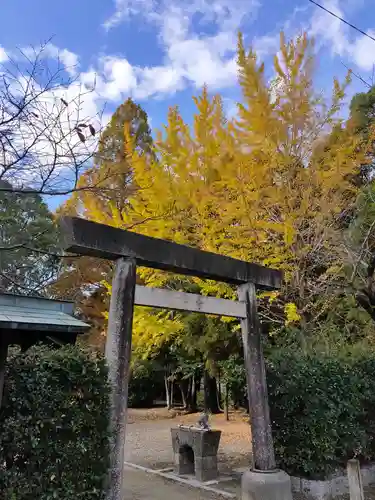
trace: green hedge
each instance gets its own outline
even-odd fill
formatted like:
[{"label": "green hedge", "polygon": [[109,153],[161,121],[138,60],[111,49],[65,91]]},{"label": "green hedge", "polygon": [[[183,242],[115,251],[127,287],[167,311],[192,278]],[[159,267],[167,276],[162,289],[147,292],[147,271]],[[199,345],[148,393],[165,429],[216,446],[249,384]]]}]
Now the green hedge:
[{"label": "green hedge", "polygon": [[345,467],[347,459],[357,456],[363,461],[375,460],[375,358],[370,355],[363,355],[359,358],[332,356],[317,354],[302,354],[284,350],[269,358],[267,362],[267,380],[269,388],[269,399],[276,454],[279,466],[291,474],[314,479],[322,479],[341,467]]},{"label": "green hedge", "polygon": [[63,347],[57,350],[37,346],[8,360],[3,408],[0,413],[0,497],[9,500],[101,500],[104,496],[103,486],[108,468],[109,451],[108,420],[109,394],[105,362],[73,346]]}]

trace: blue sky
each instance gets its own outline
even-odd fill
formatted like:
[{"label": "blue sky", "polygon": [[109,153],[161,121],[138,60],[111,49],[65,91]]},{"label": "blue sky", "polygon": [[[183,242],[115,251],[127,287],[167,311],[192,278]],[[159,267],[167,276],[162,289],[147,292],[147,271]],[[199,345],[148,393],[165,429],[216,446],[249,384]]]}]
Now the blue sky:
[{"label": "blue sky", "polygon": [[[52,1],[48,0],[2,0],[0,23],[0,61],[6,63],[7,54],[11,55],[17,47],[35,46],[53,37],[48,53],[50,59],[59,56],[69,72],[89,87],[95,78],[96,90],[85,98],[84,107],[89,116],[105,107],[105,121],[120,102],[131,96],[145,108],[149,115],[154,128],[165,122],[168,106],[178,104],[188,120],[193,108],[191,98],[206,82],[212,91],[221,91],[229,115],[234,112],[237,97],[235,53],[236,34],[239,29],[244,33],[247,45],[252,44],[270,65],[270,77],[272,73],[271,61],[278,45],[279,31],[283,28],[289,37],[305,30],[315,36],[320,56],[316,79],[319,88],[329,89],[334,75],[342,77],[347,73],[342,61],[365,78],[371,78],[375,52],[375,43],[317,8],[306,0],[82,0]],[[375,11],[372,0],[321,0],[324,5],[370,33],[375,34]],[[365,89],[363,85],[355,79],[350,93]]]}]

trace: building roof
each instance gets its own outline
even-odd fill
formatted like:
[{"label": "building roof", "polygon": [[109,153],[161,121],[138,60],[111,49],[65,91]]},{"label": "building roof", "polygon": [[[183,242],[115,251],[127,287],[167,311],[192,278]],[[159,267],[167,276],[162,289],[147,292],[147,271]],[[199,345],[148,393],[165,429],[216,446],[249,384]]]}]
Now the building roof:
[{"label": "building roof", "polygon": [[90,326],[74,317],[73,312],[74,307],[73,303],[65,301],[59,301],[36,297],[30,297],[8,294],[0,294],[0,330],[33,330],[49,332],[84,333]]}]

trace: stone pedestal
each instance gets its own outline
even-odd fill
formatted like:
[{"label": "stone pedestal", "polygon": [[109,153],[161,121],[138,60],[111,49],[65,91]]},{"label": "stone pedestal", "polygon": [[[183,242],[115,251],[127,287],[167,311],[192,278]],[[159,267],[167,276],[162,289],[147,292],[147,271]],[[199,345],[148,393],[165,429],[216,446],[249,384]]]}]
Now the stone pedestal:
[{"label": "stone pedestal", "polygon": [[241,500],[292,500],[291,481],[290,476],[286,473],[280,470],[268,471],[253,471],[249,470],[242,475],[241,488]]},{"label": "stone pedestal", "polygon": [[217,478],[218,474],[217,459],[217,454],[221,435],[221,431],[215,430],[207,430],[194,427],[181,426],[171,429],[172,440],[175,462],[175,471],[178,475],[191,474],[195,474],[196,479],[202,482],[208,481]]}]

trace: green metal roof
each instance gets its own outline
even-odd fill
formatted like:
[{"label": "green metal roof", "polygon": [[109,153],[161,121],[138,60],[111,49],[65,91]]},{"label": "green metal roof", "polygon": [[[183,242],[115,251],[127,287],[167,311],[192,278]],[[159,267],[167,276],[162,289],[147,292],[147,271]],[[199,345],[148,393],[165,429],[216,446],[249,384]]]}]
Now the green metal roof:
[{"label": "green metal roof", "polygon": [[69,302],[51,300],[42,298],[21,296],[8,294],[0,294],[0,329],[29,330],[69,332],[82,333],[88,329],[89,325],[79,320],[73,316],[73,303]]}]

